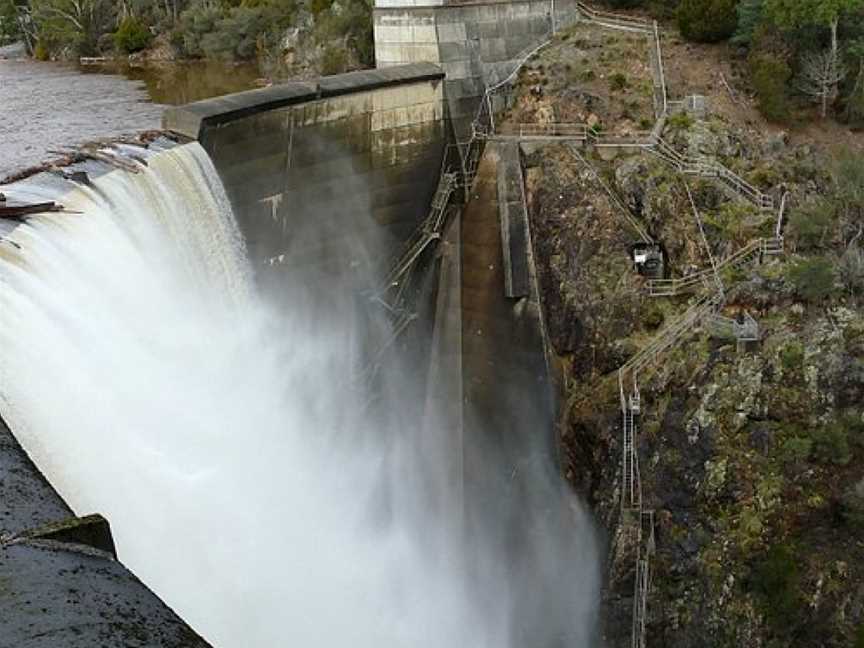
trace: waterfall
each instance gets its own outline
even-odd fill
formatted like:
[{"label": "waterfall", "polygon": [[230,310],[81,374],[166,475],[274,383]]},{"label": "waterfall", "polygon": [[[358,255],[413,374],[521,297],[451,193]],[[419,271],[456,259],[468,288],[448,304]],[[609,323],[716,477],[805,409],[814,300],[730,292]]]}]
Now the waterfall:
[{"label": "waterfall", "polygon": [[[530,557],[517,576],[480,530],[465,538],[447,482],[447,434],[419,438],[422,428],[394,401],[374,414],[352,380],[363,352],[349,299],[328,303],[329,313],[306,312],[300,293],[328,288],[306,285],[298,275],[290,306],[275,305],[256,289],[234,216],[211,161],[196,143],[155,155],[142,173],[112,172],[62,198],[69,213],[44,214],[17,228],[0,247],[0,411],[32,458],[78,515],[100,512],[110,519],[120,557],[128,567],[216,647],[481,648],[587,646],[597,594],[596,552],[588,519],[550,470],[544,473],[556,500],[545,504],[547,515],[525,517],[534,527],[519,551]],[[513,602],[536,598],[528,644],[515,629],[523,626]],[[396,386],[410,380],[411,370],[389,379]],[[573,523],[555,524],[559,509]]]}]

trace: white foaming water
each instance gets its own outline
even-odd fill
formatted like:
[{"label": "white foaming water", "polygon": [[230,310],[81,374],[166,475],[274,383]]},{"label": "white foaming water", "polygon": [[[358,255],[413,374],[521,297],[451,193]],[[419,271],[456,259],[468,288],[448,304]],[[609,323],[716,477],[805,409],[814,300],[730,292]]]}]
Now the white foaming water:
[{"label": "white foaming water", "polygon": [[[212,644],[222,647],[480,648],[588,646],[596,597],[596,555],[588,521],[569,499],[562,508],[576,523],[559,525],[533,521],[530,572],[514,576],[498,541],[485,543],[482,530],[466,540],[452,514],[462,504],[449,502],[448,466],[430,465],[447,455],[447,433],[418,445],[419,426],[391,410],[387,422],[369,420],[364,396],[346,388],[345,378],[356,371],[358,345],[350,316],[323,322],[302,312],[276,313],[255,291],[241,240],[218,176],[201,147],[190,144],[153,157],[144,174],[112,173],[64,198],[65,206],[84,215],[58,214],[35,218],[10,235],[21,249],[0,242],[0,408],[22,445],[77,513],[102,512],[111,522],[121,559]],[[536,597],[526,587],[536,590],[540,636],[517,639],[521,601]]]}]

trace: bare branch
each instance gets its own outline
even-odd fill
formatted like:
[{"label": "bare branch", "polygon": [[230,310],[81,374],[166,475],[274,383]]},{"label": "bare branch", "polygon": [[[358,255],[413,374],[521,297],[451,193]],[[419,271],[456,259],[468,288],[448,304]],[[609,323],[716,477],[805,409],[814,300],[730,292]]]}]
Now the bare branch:
[{"label": "bare branch", "polygon": [[846,76],[847,70],[833,50],[825,50],[825,51],[807,54],[802,58],[801,73],[797,86],[802,93],[809,96],[822,105],[822,116],[826,117],[828,104],[837,97],[838,85]]}]

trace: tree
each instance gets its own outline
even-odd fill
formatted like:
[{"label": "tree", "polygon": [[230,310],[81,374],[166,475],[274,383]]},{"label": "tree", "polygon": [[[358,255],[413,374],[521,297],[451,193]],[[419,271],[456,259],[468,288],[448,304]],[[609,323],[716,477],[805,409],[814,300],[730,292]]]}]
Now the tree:
[{"label": "tree", "polygon": [[821,117],[826,118],[828,106],[837,96],[839,83],[847,76],[845,67],[835,54],[828,50],[820,52],[806,54],[802,59],[800,80],[798,86],[799,90],[821,104]]},{"label": "tree", "polygon": [[770,52],[764,52],[753,50],[749,58],[749,63],[753,85],[756,92],[759,111],[771,122],[783,122],[789,117],[789,110],[786,83],[791,76],[791,70],[786,62],[780,55]]},{"label": "tree", "polygon": [[69,49],[76,54],[92,54],[96,52],[98,39],[103,34],[109,32],[113,21],[113,13],[110,3],[106,0],[32,0],[32,14],[40,44],[55,52]]},{"label": "tree", "polygon": [[864,287],[864,253],[854,242],[846,251],[841,258],[837,268],[838,277],[843,285],[850,295],[854,295],[861,292]]},{"label": "tree", "polygon": [[791,213],[788,228],[794,242],[796,249],[807,250],[823,247],[826,242],[826,238],[832,234],[835,224],[835,212],[834,207],[828,200],[817,198],[806,202]]},{"label": "tree", "polygon": [[864,229],[864,155],[848,148],[840,148],[834,152],[830,167],[837,214],[841,221],[844,242],[860,236]]},{"label": "tree", "polygon": [[819,257],[801,261],[789,269],[787,275],[794,287],[796,292],[800,297],[809,302],[820,302],[830,295],[833,289],[834,281],[834,268],[828,260]]},{"label": "tree", "polygon": [[736,44],[750,46],[752,42],[757,30],[764,19],[764,0],[741,0],[737,7],[737,14],[738,22],[737,29],[732,40]]},{"label": "tree", "polygon": [[16,7],[12,0],[0,0],[0,45],[4,45],[8,43],[14,42],[21,37]]},{"label": "tree", "polygon": [[679,29],[682,35],[689,40],[701,42],[717,42],[728,38],[734,33],[737,23],[736,4],[735,0],[682,0],[679,5],[676,14]]},{"label": "tree", "polygon": [[847,121],[855,123],[864,121],[864,37],[853,42],[846,48],[850,58],[857,62],[857,71],[852,89],[847,97],[845,101],[844,116]]},{"label": "tree", "polygon": [[[864,8],[864,0],[766,0],[765,6],[767,13],[777,24],[787,27],[802,27],[810,25],[817,25],[829,28],[831,37],[830,52],[831,63],[830,68],[836,71],[839,67],[839,47],[838,32],[841,19],[846,15]],[[836,93],[837,80],[834,85]]]}]

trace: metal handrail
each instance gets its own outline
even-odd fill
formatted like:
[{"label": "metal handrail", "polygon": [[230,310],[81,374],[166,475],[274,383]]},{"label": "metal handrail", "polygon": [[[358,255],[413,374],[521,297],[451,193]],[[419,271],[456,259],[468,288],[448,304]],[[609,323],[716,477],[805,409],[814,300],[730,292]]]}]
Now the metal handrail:
[{"label": "metal handrail", "polygon": [[634,29],[647,31],[650,30],[650,22],[645,19],[627,16],[605,11],[597,10],[579,1],[576,2],[577,9],[591,20],[603,24],[607,24],[611,27],[624,27],[628,29]]},{"label": "metal handrail", "polygon": [[782,196],[779,210],[777,223],[776,227],[775,234],[776,239],[782,241],[782,229],[783,219],[787,203],[787,200],[791,192],[786,191]]},{"label": "metal handrail", "polygon": [[662,109],[659,114],[655,114],[656,119],[666,115],[668,111],[668,99],[666,82],[665,77],[665,72],[663,63],[659,29],[657,21],[653,21],[654,45],[656,53],[659,76],[660,86],[662,90]]},{"label": "metal handrail", "polygon": [[[755,240],[716,263],[716,272],[720,272],[728,268],[738,267],[760,254],[776,254],[783,251],[783,238],[761,238]],[[648,285],[649,292],[654,296],[669,296],[677,294],[687,288],[703,283],[714,275],[715,269],[710,268],[700,270],[680,278],[664,279],[655,279],[649,280]]]},{"label": "metal handrail", "polygon": [[637,233],[644,242],[650,245],[654,243],[653,239],[641,225],[620,198],[602,179],[591,164],[571,145],[568,148],[572,156],[580,162],[587,168],[594,178],[603,188],[613,203],[625,217],[628,223]]}]

